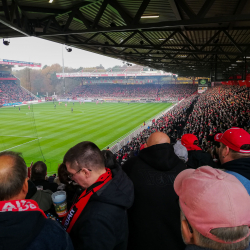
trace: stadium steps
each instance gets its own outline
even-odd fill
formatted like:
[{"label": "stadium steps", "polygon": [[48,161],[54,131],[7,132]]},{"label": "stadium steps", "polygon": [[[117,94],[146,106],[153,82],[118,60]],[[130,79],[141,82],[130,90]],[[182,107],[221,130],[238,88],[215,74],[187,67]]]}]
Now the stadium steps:
[{"label": "stadium steps", "polygon": [[29,94],[37,100],[40,99],[38,97],[28,90],[22,86],[20,84],[20,86],[23,90]]}]

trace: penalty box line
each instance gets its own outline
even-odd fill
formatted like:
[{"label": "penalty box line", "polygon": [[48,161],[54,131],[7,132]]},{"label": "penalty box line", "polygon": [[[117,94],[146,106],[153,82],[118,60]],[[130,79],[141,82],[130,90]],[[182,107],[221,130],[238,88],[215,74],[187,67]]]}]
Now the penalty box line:
[{"label": "penalty box line", "polygon": [[43,137],[40,137],[36,139],[30,141],[16,146],[6,149],[2,151],[0,151],[1,152],[3,152],[17,147],[30,143],[37,140],[41,139]]}]

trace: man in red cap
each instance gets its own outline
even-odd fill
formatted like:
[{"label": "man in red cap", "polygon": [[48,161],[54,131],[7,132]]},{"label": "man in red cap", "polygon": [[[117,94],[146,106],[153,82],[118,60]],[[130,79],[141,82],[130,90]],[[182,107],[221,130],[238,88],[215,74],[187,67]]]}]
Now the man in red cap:
[{"label": "man in red cap", "polygon": [[236,127],[227,130],[224,134],[220,133],[215,135],[214,140],[220,142],[219,157],[221,164],[221,169],[225,169],[229,173],[235,176],[245,186],[250,196],[250,135],[244,129]]},{"label": "man in red cap", "polygon": [[201,148],[198,145],[198,139],[195,135],[191,134],[184,134],[181,139],[181,141],[182,145],[186,147],[188,152],[188,156],[187,167],[190,168],[197,168],[206,165],[208,165],[212,167],[216,167],[215,163],[213,162],[212,158],[209,153],[205,152],[203,152]]},{"label": "man in red cap", "polygon": [[250,198],[246,190],[237,178],[221,170],[215,169],[208,166],[204,166],[197,169],[188,169],[181,172],[176,178],[174,184],[175,191],[179,197],[179,202],[181,213],[181,228],[183,240],[187,246],[185,250],[206,250],[210,249],[219,250],[249,250],[250,234],[249,228],[250,224],[249,207],[250,209]]}]

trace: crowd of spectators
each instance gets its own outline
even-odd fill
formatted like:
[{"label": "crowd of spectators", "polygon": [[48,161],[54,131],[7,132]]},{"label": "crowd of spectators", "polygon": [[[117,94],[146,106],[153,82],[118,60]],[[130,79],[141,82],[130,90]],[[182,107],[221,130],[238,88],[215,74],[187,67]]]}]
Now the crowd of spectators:
[{"label": "crowd of spectators", "polygon": [[184,98],[186,98],[190,96],[197,91],[197,85],[189,84],[166,84],[161,86],[159,93],[159,97],[161,97],[161,100],[180,100]]},{"label": "crowd of spectators", "polygon": [[0,105],[6,104],[7,103],[11,103],[27,101],[31,101],[35,99],[35,98],[28,93],[12,80],[7,80],[1,81],[0,79]]},{"label": "crowd of spectators", "polygon": [[[28,169],[20,154],[10,151],[0,152],[0,227],[1,233],[0,249],[40,250],[44,249],[81,250],[127,250],[177,249],[182,250],[250,250],[250,221],[249,217],[250,197],[250,104],[249,91],[246,87],[232,86],[216,86],[201,95],[194,93],[177,104],[129,142],[115,155],[109,149],[101,151],[93,142],[87,141],[81,142],[69,149],[63,157],[63,161],[58,168],[58,173],[47,178],[47,165],[41,161],[37,162]],[[51,195],[58,190],[64,190],[67,195],[65,202],[53,201]],[[57,219],[66,202],[68,211],[61,222]],[[212,150],[216,148],[214,155]]]},{"label": "crowd of spectators", "polygon": [[222,133],[227,129],[234,126],[242,128],[246,130],[250,129],[250,101],[248,98],[248,91],[245,87],[235,86],[227,86],[221,85],[210,89],[206,92],[200,95],[194,94],[180,102],[173,108],[153,123],[150,127],[146,128],[136,137],[129,142],[117,152],[117,158],[121,164],[131,157],[138,154],[141,146],[146,142],[151,133],[158,131],[164,132],[170,136],[172,142],[175,143],[183,134],[190,133],[196,135],[202,149],[209,152],[215,150],[214,139],[214,135],[217,133]]},{"label": "crowd of spectators", "polygon": [[165,100],[174,100],[174,101],[189,97],[192,94],[197,91],[197,86],[195,85],[188,84],[184,86],[183,85],[169,84],[162,85],[152,84],[137,84],[133,85],[115,84],[104,84],[100,85],[84,85],[76,87],[73,91],[66,94],[62,97],[76,98],[74,97],[87,98],[99,98],[99,99],[107,97],[116,98],[139,98],[144,99]]}]

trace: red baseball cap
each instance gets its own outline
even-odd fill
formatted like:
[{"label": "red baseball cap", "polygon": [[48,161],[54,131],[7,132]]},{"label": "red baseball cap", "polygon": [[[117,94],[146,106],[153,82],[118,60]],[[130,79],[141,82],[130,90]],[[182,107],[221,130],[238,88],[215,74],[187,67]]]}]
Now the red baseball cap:
[{"label": "red baseball cap", "polygon": [[182,145],[186,146],[187,145],[193,145],[194,141],[198,141],[198,139],[195,135],[191,134],[184,134],[181,139],[181,141]]},{"label": "red baseball cap", "polygon": [[188,169],[183,171],[179,174],[177,176],[174,183],[174,187],[175,191],[179,197],[180,206],[187,219],[194,228],[205,237],[217,242],[229,244],[239,242],[243,240],[250,235],[250,231],[246,237],[230,242],[226,242],[216,237],[215,235],[211,234],[211,230],[218,228],[244,226],[242,225],[250,226],[250,197],[246,189],[236,177],[223,171],[208,166],[204,166],[197,169]]},{"label": "red baseball cap", "polygon": [[194,145],[194,142],[199,140],[198,139],[195,135],[191,134],[184,134],[181,139],[181,141],[182,145],[186,147],[188,151],[197,150],[201,150],[201,148],[196,145]]},{"label": "red baseball cap", "polygon": [[231,149],[237,152],[244,153],[250,153],[250,150],[244,150],[239,148],[245,144],[250,144],[250,134],[243,129],[241,128],[236,127],[232,127],[224,132],[224,135],[223,133],[219,133],[214,136],[214,140],[222,143],[227,146]]}]

